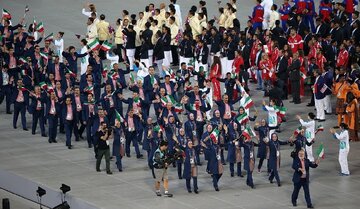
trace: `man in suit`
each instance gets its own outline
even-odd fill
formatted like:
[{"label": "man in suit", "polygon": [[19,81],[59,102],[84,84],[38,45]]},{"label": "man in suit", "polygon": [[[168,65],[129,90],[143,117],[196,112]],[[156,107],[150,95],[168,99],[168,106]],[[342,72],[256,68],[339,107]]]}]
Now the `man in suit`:
[{"label": "man in suit", "polygon": [[63,103],[64,107],[62,109],[62,116],[65,120],[64,121],[66,137],[66,147],[67,145],[68,149],[72,149],[71,141],[72,133],[73,132],[76,119],[75,120],[76,114],[76,106],[75,108],[76,103],[73,102],[71,97],[69,96],[67,96],[65,100],[65,103]]},{"label": "man in suit", "polygon": [[300,68],[301,64],[299,58],[299,53],[297,52],[293,54],[293,58],[288,68],[289,70],[289,77],[291,84],[291,88],[293,100],[289,102],[296,104],[300,104],[301,103],[300,96],[300,78],[301,80],[300,73]]},{"label": "man in suit", "polygon": [[10,108],[11,104],[11,98],[12,86],[14,81],[14,77],[10,76],[10,75],[8,72],[8,65],[3,65],[3,69],[1,70],[0,71],[0,93],[1,97],[0,102],[1,104],[5,96],[6,98],[6,114],[11,114]]},{"label": "man in suit", "polygon": [[[160,31],[159,30],[156,34],[156,40],[157,40],[154,46],[153,53],[154,60],[156,64],[159,71],[159,74],[162,78],[164,75],[164,73],[162,69],[162,64],[165,57],[164,50],[164,44],[162,39],[162,35]],[[150,72],[150,67],[149,70]]]},{"label": "man in suit", "polygon": [[133,70],[134,60],[135,52],[135,48],[136,32],[133,25],[129,25],[129,27],[128,28],[124,28],[123,32],[126,36],[127,38],[126,47],[125,45],[126,51],[126,55],[127,55],[130,67],[130,70]]},{"label": "man in suit", "polygon": [[319,16],[316,20],[316,28],[315,32],[316,30],[315,34],[320,36],[321,37],[325,38],[325,37],[328,32],[328,26],[322,22],[322,20]]},{"label": "man in suit", "polygon": [[281,53],[279,58],[277,67],[276,68],[276,72],[277,78],[281,80],[283,85],[283,98],[281,99],[287,99],[288,97],[288,78],[289,74],[287,69],[288,67],[288,59],[285,55],[283,50],[281,50],[280,53]]},{"label": "man in suit", "polygon": [[26,126],[26,107],[28,104],[28,93],[27,89],[23,87],[23,82],[20,78],[17,82],[17,86],[13,91],[11,100],[14,105],[13,125],[13,128],[16,129],[17,127],[17,122],[19,114],[21,114],[21,119],[23,130],[28,131],[27,127]]},{"label": "man in suit", "polygon": [[300,189],[303,187],[305,195],[305,199],[307,203],[307,208],[313,208],[313,207],[310,196],[309,187],[309,168],[315,168],[317,167],[319,163],[319,159],[316,160],[315,163],[311,162],[307,159],[305,159],[305,152],[303,149],[298,152],[298,157],[294,159],[294,161],[292,167],[294,170],[294,172],[292,180],[294,184],[294,189],[292,194],[292,198],[291,200],[294,207],[297,206],[297,200]]}]

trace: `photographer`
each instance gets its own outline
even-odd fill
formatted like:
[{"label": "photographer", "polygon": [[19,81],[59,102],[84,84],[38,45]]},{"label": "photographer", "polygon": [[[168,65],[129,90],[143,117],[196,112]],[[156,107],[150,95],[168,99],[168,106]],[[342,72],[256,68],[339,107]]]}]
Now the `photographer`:
[{"label": "photographer", "polygon": [[160,189],[160,182],[163,181],[164,183],[165,196],[168,197],[172,197],[173,195],[168,192],[168,179],[167,170],[168,164],[166,161],[166,153],[168,146],[168,142],[164,140],[160,142],[159,148],[155,151],[153,159],[153,163],[155,176],[155,184],[156,194],[157,196],[161,196]]},{"label": "photographer", "polygon": [[105,155],[106,165],[106,170],[107,174],[111,175],[112,173],[110,170],[110,155],[109,140],[108,142],[109,137],[111,134],[111,129],[110,131],[107,127],[107,125],[105,122],[101,122],[100,125],[100,130],[96,132],[95,136],[98,142],[97,147],[97,153],[96,170],[97,172],[101,172],[100,168],[100,164],[103,156]]}]

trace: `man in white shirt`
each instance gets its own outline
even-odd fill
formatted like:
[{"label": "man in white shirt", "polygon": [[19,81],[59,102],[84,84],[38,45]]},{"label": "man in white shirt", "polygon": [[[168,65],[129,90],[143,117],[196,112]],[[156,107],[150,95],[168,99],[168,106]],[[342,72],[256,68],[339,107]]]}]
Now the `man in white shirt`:
[{"label": "man in white shirt", "polygon": [[271,30],[277,26],[275,24],[276,20],[280,20],[280,15],[277,11],[277,7],[278,8],[276,4],[274,4],[271,8],[270,16],[269,20],[269,24],[268,26],[270,30]]},{"label": "man in white shirt", "polygon": [[98,36],[96,24],[94,22],[94,18],[90,17],[89,19],[88,17],[87,26],[88,24],[87,29],[86,38],[89,43],[90,43],[95,40]]},{"label": "man in white shirt", "polygon": [[171,4],[175,6],[174,7],[176,11],[176,13],[179,19],[179,29],[182,30],[182,18],[180,6],[177,4],[176,5],[176,0],[170,0]]},{"label": "man in white shirt", "polygon": [[264,9],[263,24],[263,28],[264,30],[269,29],[268,23],[269,23],[270,16],[271,10],[272,5],[274,4],[273,1],[274,0],[263,0],[261,4],[261,5]]}]

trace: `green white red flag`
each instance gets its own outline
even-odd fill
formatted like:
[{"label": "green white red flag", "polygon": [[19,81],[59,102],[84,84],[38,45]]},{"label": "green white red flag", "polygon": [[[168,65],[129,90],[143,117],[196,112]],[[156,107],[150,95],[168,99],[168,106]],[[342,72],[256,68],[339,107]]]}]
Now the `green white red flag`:
[{"label": "green white red flag", "polygon": [[44,31],[44,26],[42,22],[40,22],[40,23],[36,25],[36,31],[41,33],[42,32]]},{"label": "green white red flag", "polygon": [[254,104],[254,103],[250,96],[246,93],[245,93],[241,99],[240,102],[240,106],[245,107],[243,108],[247,109],[251,108]]},{"label": "green white red flag", "polygon": [[215,145],[216,144],[218,143],[218,139],[220,132],[218,129],[219,128],[216,128],[211,132],[210,137]]},{"label": "green white red flag", "polygon": [[100,48],[101,46],[99,43],[98,39],[93,40],[92,42],[87,45],[91,50],[96,50]]},{"label": "green white red flag", "polygon": [[324,149],[323,143],[321,143],[316,152],[319,158],[320,158],[324,159],[325,158]]},{"label": "green white red flag", "polygon": [[3,9],[2,9],[2,18],[5,18],[9,20],[11,19],[11,15],[7,10]]},{"label": "green white red flag", "polygon": [[108,51],[112,48],[112,44],[107,41],[104,41],[102,45],[101,44],[101,49],[104,51]]},{"label": "green white red flag", "polygon": [[50,41],[50,42],[54,40],[54,37],[52,32],[51,34],[49,34],[46,38],[45,36],[45,41]]},{"label": "green white red flag", "polygon": [[47,83],[43,82],[40,82],[39,85],[41,89],[46,90],[47,90],[48,86]]},{"label": "green white red flag", "polygon": [[242,124],[246,123],[249,119],[249,118],[246,112],[245,112],[241,115],[239,115],[236,119],[238,123]]}]

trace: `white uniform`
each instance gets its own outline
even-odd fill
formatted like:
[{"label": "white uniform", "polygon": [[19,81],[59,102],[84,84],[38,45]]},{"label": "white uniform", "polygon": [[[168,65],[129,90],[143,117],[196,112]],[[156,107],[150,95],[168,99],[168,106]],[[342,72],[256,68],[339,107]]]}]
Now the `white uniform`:
[{"label": "white uniform", "polygon": [[[305,120],[300,119],[300,124],[306,128],[305,135],[307,142],[311,142],[315,137],[315,121],[313,120],[311,120],[307,122],[303,121]],[[312,162],[314,162],[313,152],[312,148],[312,144],[311,146],[306,145],[305,150],[306,148],[307,158]]]},{"label": "white uniform", "polygon": [[334,134],[337,140],[338,139],[340,141],[339,146],[339,160],[338,158],[341,168],[341,173],[346,174],[350,174],[348,166],[348,162],[347,158],[349,151],[350,148],[349,143],[349,134],[347,130],[345,130],[340,133],[341,134],[336,133]]},{"label": "white uniform", "polygon": [[264,8],[263,25],[263,30],[268,29],[268,23],[270,18],[271,8],[274,3],[273,0],[264,0],[261,2],[261,6]]},{"label": "white uniform", "polygon": [[58,40],[54,40],[55,50],[56,50],[55,52],[59,57],[59,62],[63,63],[61,62],[63,62],[63,58],[62,53],[64,49],[64,41],[62,38]]},{"label": "white uniform", "polygon": [[[81,72],[80,72],[82,76],[85,72],[86,74],[87,66],[89,65],[88,61],[89,57],[89,55],[87,55],[81,58]],[[82,54],[88,51],[87,46],[83,46],[83,48],[81,50],[81,54]]]},{"label": "white uniform", "polygon": [[[277,112],[274,107],[265,105],[264,107],[268,113],[268,124],[269,128],[274,128],[278,125],[277,116]],[[271,138],[272,133],[276,132],[275,131],[275,129],[271,129],[270,131],[269,129],[269,138]]]}]

